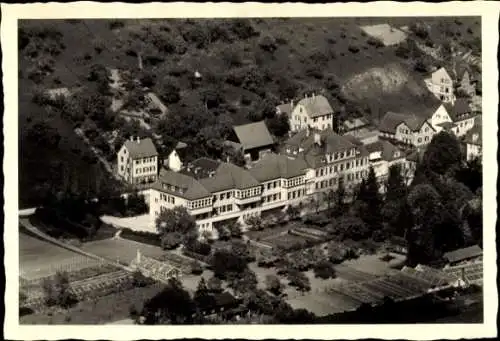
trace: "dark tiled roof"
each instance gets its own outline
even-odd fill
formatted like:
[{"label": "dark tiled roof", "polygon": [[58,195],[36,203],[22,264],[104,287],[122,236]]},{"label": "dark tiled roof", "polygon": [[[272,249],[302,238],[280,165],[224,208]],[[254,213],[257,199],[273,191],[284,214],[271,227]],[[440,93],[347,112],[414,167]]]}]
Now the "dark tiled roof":
[{"label": "dark tiled roof", "polygon": [[215,175],[211,177],[199,180],[206,189],[212,193],[232,189],[244,189],[261,185],[248,171],[229,163],[221,163],[217,169]]},{"label": "dark tiled roof", "polygon": [[304,173],[307,166],[303,159],[299,158],[295,159],[291,159],[285,156],[272,153],[268,153],[249,170],[250,174],[257,180],[262,182],[282,178],[291,178],[306,174]]},{"label": "dark tiled roof", "polygon": [[423,116],[418,117],[414,115],[404,114],[400,113],[388,112],[382,119],[379,125],[379,130],[382,132],[387,132],[393,134],[395,134],[397,127],[402,123],[404,123],[413,131],[419,130],[424,123],[427,119]]},{"label": "dark tiled roof", "polygon": [[[190,200],[194,200],[204,198],[211,196],[211,193],[198,181],[192,177],[184,174],[168,170],[160,173],[159,180],[152,187],[161,191],[170,193]],[[167,185],[174,185],[178,190],[173,190]]]},{"label": "dark tiled roof", "polygon": [[472,246],[460,249],[445,253],[443,256],[447,260],[452,263],[460,261],[469,259],[474,257],[478,257],[482,255],[483,251],[482,250],[478,245],[473,245],[475,246]]},{"label": "dark tiled roof", "polygon": [[471,117],[474,115],[472,112],[471,108],[467,99],[463,98],[458,98],[453,106],[449,104],[445,105],[446,108],[450,116],[453,121],[458,121],[466,119]]},{"label": "dark tiled roof", "polygon": [[203,157],[195,160],[187,165],[185,168],[181,170],[181,173],[191,176],[197,179],[200,179],[208,177],[214,174],[221,162],[215,160]]},{"label": "dark tiled roof", "polygon": [[398,148],[388,141],[386,140],[379,140],[379,141],[365,145],[366,149],[371,153],[376,152],[381,152],[381,159],[388,161],[392,161],[399,158],[404,156],[403,152]]},{"label": "dark tiled roof", "polygon": [[159,155],[151,139],[146,137],[138,142],[135,139],[134,141],[128,140],[125,142],[125,146],[127,149],[130,155],[133,159],[138,158],[150,157]]},{"label": "dark tiled roof", "polygon": [[261,147],[268,146],[274,144],[274,141],[264,121],[247,124],[233,127],[235,133],[240,143],[245,150]]},{"label": "dark tiled roof", "polygon": [[315,95],[310,97],[304,98],[299,101],[297,105],[302,105],[306,108],[308,115],[312,118],[329,114],[333,113],[333,109],[327,99],[322,95]]}]

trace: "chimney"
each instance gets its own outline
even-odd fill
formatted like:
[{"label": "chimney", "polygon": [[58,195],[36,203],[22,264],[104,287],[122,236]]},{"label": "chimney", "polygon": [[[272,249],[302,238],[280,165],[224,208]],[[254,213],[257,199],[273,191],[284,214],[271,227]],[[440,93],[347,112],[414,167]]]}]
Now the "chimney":
[{"label": "chimney", "polygon": [[137,136],[137,141],[138,145],[140,142],[140,138],[141,137]]},{"label": "chimney", "polygon": [[134,138],[133,136],[130,136],[130,141],[133,142]]},{"label": "chimney", "polygon": [[314,133],[314,143],[318,145],[319,146],[321,146],[321,135],[318,133]]},{"label": "chimney", "polygon": [[306,137],[309,137],[310,135],[310,128],[308,124],[306,127]]},{"label": "chimney", "polygon": [[313,91],[312,96],[313,100],[315,97],[315,93]]},{"label": "chimney", "polygon": [[294,106],[294,103],[293,98],[290,103],[292,110]]}]

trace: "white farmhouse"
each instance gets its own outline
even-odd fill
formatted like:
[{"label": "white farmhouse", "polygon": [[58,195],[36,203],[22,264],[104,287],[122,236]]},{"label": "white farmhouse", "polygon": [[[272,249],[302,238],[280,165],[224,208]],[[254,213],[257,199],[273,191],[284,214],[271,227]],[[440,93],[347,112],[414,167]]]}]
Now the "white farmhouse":
[{"label": "white farmhouse", "polygon": [[147,138],[141,140],[138,136],[135,141],[132,136],[129,140],[126,141],[119,151],[117,156],[118,174],[130,184],[142,184],[156,181],[158,172],[158,153],[151,139]]},{"label": "white farmhouse", "polygon": [[322,95],[318,95],[312,94],[312,97],[306,97],[299,101],[296,106],[293,107],[290,117],[290,125],[291,131],[295,132],[309,128],[320,130],[332,129],[333,123],[333,110],[327,99]]},{"label": "white farmhouse", "polygon": [[434,94],[438,99],[445,103],[452,103],[455,101],[454,88],[453,80],[447,70],[443,67],[442,67],[432,73],[429,77],[424,80],[426,85],[430,92]]}]

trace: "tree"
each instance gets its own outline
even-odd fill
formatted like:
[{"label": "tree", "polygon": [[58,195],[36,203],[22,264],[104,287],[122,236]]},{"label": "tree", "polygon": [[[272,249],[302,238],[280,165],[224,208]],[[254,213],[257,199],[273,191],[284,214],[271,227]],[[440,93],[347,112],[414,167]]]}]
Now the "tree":
[{"label": "tree", "polygon": [[247,261],[244,257],[234,256],[231,251],[225,250],[216,250],[212,258],[212,264],[214,275],[219,278],[224,279],[230,273],[242,273],[247,267]]},{"label": "tree", "polygon": [[202,277],[201,277],[194,295],[194,300],[199,310],[204,310],[213,306],[215,302],[213,295],[211,295],[209,291],[206,283],[204,278]]},{"label": "tree", "polygon": [[241,225],[238,221],[234,221],[227,224],[227,227],[232,238],[241,238],[242,236],[242,229]]},{"label": "tree", "polygon": [[187,324],[192,323],[194,315],[196,311],[196,307],[188,292],[184,289],[178,280],[170,280],[167,286],[159,293],[145,302],[142,314],[145,318],[145,324],[151,325],[156,324]]},{"label": "tree", "polygon": [[340,176],[338,186],[335,192],[335,204],[333,212],[333,216],[337,217],[343,214],[345,209],[345,202],[346,192],[345,188],[344,179]]},{"label": "tree", "polygon": [[266,124],[272,134],[278,137],[282,137],[284,136],[289,132],[290,128],[289,120],[287,115],[283,114],[281,115],[275,115],[275,116],[271,118],[266,120]]},{"label": "tree", "polygon": [[161,212],[159,216],[156,219],[156,228],[162,239],[169,237],[176,234],[181,236],[182,243],[185,243],[191,240],[197,239],[198,235],[198,231],[195,220],[188,212],[185,207],[177,206],[172,209],[167,209]]},{"label": "tree", "polygon": [[433,186],[429,184],[421,184],[414,187],[409,194],[407,199],[410,210],[412,214],[413,224],[407,232],[408,254],[408,262],[415,265],[419,263],[425,264],[430,262],[438,257],[439,250],[435,249],[435,237],[434,233],[442,222],[442,208],[439,194]]},{"label": "tree", "polygon": [[45,279],[43,283],[43,287],[45,294],[45,301],[48,306],[52,306],[56,305],[65,308],[67,308],[76,303],[76,298],[72,292],[70,286],[68,274],[64,272],[57,272],[53,278]]},{"label": "tree", "polygon": [[423,166],[429,170],[438,174],[442,175],[451,170],[456,169],[460,166],[462,158],[460,145],[458,140],[454,135],[444,131],[442,131],[433,137],[424,154],[423,159]]},{"label": "tree", "polygon": [[245,222],[248,226],[250,230],[255,231],[259,231],[264,229],[264,225],[262,220],[261,217],[257,216],[251,216],[247,218]]},{"label": "tree", "polygon": [[40,120],[33,124],[27,131],[26,136],[28,141],[36,144],[41,147],[45,147],[50,149],[54,149],[58,147],[61,137],[57,130],[51,126],[44,120]]},{"label": "tree", "polygon": [[338,236],[342,239],[346,239],[359,240],[364,239],[370,236],[370,230],[366,224],[361,218],[355,217],[348,215],[344,215],[337,219],[330,227],[330,233]]},{"label": "tree", "polygon": [[267,290],[271,292],[276,295],[280,294],[282,289],[282,285],[279,278],[277,276],[273,275],[267,275],[265,279],[266,286]]},{"label": "tree", "polygon": [[221,290],[222,292],[222,282],[219,278],[215,277],[211,277],[208,281],[207,286],[210,292],[215,293],[219,293]]},{"label": "tree", "polygon": [[291,286],[295,286],[299,291],[310,291],[311,289],[310,283],[308,277],[303,274],[302,272],[296,270],[292,270],[287,273],[287,275],[288,279]]},{"label": "tree", "polygon": [[321,279],[335,278],[336,274],[335,273],[335,268],[334,270],[333,264],[328,261],[324,260],[325,261],[321,261],[314,265],[313,269],[316,277],[323,278]]},{"label": "tree", "polygon": [[259,41],[259,47],[263,50],[267,52],[273,53],[277,48],[276,42],[274,38],[272,36],[266,35],[267,36],[263,36]]},{"label": "tree", "polygon": [[215,227],[218,235],[218,239],[223,241],[228,240],[230,239],[231,235],[231,233],[227,225],[216,225]]},{"label": "tree", "polygon": [[249,269],[245,267],[243,271],[239,273],[231,272],[227,275],[228,285],[231,289],[233,289],[235,293],[243,295],[256,289],[258,281],[255,273]]},{"label": "tree", "polygon": [[127,207],[128,211],[134,215],[144,214],[148,212],[148,206],[146,202],[145,197],[137,192],[133,192],[128,196],[127,201]]},{"label": "tree", "polygon": [[363,179],[357,196],[357,200],[364,202],[365,204],[361,217],[372,230],[379,230],[381,227],[381,223],[382,219],[381,214],[382,203],[383,203],[379,189],[379,185],[373,167],[370,167],[368,177],[366,181]]},{"label": "tree", "polygon": [[163,79],[160,83],[156,85],[156,90],[158,94],[158,95],[165,103],[169,104],[173,104],[179,102],[180,98],[180,88],[167,79]]}]

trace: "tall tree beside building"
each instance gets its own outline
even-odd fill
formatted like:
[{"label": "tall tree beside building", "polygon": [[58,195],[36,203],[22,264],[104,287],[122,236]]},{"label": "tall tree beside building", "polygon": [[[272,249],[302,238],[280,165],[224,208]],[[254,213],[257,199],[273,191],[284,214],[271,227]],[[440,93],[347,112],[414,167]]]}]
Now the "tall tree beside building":
[{"label": "tall tree beside building", "polygon": [[157,231],[162,239],[175,235],[180,236],[181,240],[180,241],[184,243],[196,239],[198,236],[198,231],[195,220],[183,206],[177,206],[172,209],[167,209],[160,213],[155,222]]},{"label": "tall tree beside building", "polygon": [[381,212],[383,201],[379,190],[379,186],[374,169],[371,166],[366,181],[363,180],[360,186],[358,195],[357,200],[365,203],[364,208],[362,213],[361,211],[361,217],[365,222],[373,231],[378,230],[382,227],[382,217]]},{"label": "tall tree beside building", "polygon": [[389,234],[394,234],[401,237],[404,236],[406,228],[411,224],[411,219],[409,209],[406,201],[407,191],[407,186],[404,178],[402,174],[402,170],[400,164],[394,164],[389,169],[389,173],[386,185],[385,201],[382,208],[382,212],[383,220],[386,224],[387,230]]},{"label": "tall tree beside building", "polygon": [[429,170],[440,175],[443,175],[449,171],[457,170],[461,163],[462,158],[462,154],[459,142],[455,135],[442,131],[434,136],[431,141],[424,154],[422,162],[424,167]]}]

